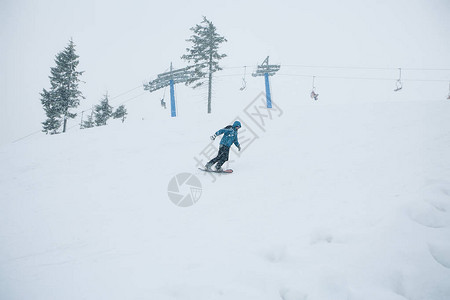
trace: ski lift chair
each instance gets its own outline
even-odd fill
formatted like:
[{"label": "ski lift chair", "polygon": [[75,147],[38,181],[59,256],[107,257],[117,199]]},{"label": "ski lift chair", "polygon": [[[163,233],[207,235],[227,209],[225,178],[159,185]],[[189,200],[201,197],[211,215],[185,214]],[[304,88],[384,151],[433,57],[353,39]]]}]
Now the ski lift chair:
[{"label": "ski lift chair", "polygon": [[396,85],[396,89],[394,89],[395,92],[400,91],[402,88],[402,83],[400,79],[398,81],[397,79]]},{"label": "ski lift chair", "polygon": [[449,85],[449,93],[447,99],[450,100],[450,82]]},{"label": "ski lift chair", "polygon": [[316,93],[315,90],[312,90],[310,96],[311,98],[317,101],[318,99],[319,94]]},{"label": "ski lift chair", "polygon": [[396,82],[396,89],[394,89],[395,92],[400,91],[402,88],[402,84],[401,79],[402,71],[400,67],[399,70],[399,77],[397,81]]},{"label": "ski lift chair", "polygon": [[243,91],[246,87],[246,81],[244,77],[242,80],[242,85],[240,89],[240,91]]},{"label": "ski lift chair", "polygon": [[240,91],[243,91],[246,87],[246,78],[245,80],[246,74],[246,66],[244,66],[244,75],[242,79],[242,85],[240,89]]},{"label": "ski lift chair", "polygon": [[318,99],[319,94],[317,92],[316,94],[315,87],[315,76],[313,76],[312,85],[312,90],[310,96],[313,99],[317,101]]}]

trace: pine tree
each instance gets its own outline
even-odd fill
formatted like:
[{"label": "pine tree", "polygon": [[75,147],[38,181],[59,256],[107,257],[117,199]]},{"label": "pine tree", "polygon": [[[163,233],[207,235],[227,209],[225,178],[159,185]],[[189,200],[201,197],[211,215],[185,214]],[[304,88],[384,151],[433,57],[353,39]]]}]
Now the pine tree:
[{"label": "pine tree", "polygon": [[91,110],[91,114],[88,116],[86,121],[83,121],[81,128],[83,129],[86,128],[90,128],[94,127],[95,123],[94,122],[94,112],[95,111]]},{"label": "pine tree", "polygon": [[106,93],[98,106],[97,104],[94,109],[95,121],[96,126],[101,126],[106,125],[107,120],[111,117],[112,113],[112,106],[109,105],[108,94]]},{"label": "pine tree", "polygon": [[192,48],[188,48],[185,50],[189,53],[184,55],[181,58],[192,64],[187,68],[194,71],[194,76],[186,82],[186,85],[196,84],[192,87],[195,88],[202,86],[205,82],[207,76],[208,88],[208,113],[211,113],[212,83],[212,74],[223,69],[219,65],[219,61],[227,55],[225,54],[219,54],[218,51],[220,44],[227,41],[225,37],[221,36],[216,32],[216,28],[210,20],[203,16],[203,21],[191,29],[194,34],[187,41],[193,43]]},{"label": "pine tree", "polygon": [[42,122],[43,126],[43,132],[53,134],[57,134],[59,129],[61,125],[59,110],[56,102],[49,91],[43,89],[43,91],[41,94],[41,102],[43,106],[46,113],[47,119],[46,121]]},{"label": "pine tree", "polygon": [[127,113],[127,111],[124,105],[121,105],[113,112],[112,117],[115,119],[122,118],[122,123],[123,123],[126,117]]},{"label": "pine tree", "polygon": [[[57,133],[59,128],[63,123],[63,128],[62,132],[65,132],[67,127],[67,120],[76,117],[75,113],[70,112],[70,109],[75,108],[79,105],[80,99],[84,99],[82,92],[78,90],[79,77],[85,72],[81,71],[75,71],[79,63],[78,59],[79,57],[75,52],[75,46],[71,38],[67,47],[61,52],[57,54],[55,59],[56,67],[52,67],[50,79],[51,87],[49,93],[45,90],[41,93],[42,99],[41,101],[47,114],[48,119],[43,123],[44,127],[43,131],[47,133]],[[59,124],[57,128],[54,127]]]}]

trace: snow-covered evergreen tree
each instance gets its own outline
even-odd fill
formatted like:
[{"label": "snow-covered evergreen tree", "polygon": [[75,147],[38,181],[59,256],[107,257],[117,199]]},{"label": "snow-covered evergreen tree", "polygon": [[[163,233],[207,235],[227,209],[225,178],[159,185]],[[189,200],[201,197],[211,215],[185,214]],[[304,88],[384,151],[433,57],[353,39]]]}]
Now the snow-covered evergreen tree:
[{"label": "snow-covered evergreen tree", "polygon": [[123,123],[126,117],[127,113],[127,111],[124,105],[121,105],[113,112],[112,117],[115,119],[122,118],[122,123]]},{"label": "snow-covered evergreen tree", "polygon": [[[83,75],[83,71],[78,71],[76,70],[79,63],[78,59],[79,57],[75,52],[75,46],[71,38],[68,45],[64,50],[57,54],[55,60],[56,66],[51,68],[51,75],[49,76],[51,85],[50,91],[45,91],[40,95],[43,97],[41,101],[42,102],[48,118],[44,123],[43,131],[47,133],[57,133],[59,126],[63,123],[63,128],[62,132],[66,132],[67,120],[76,117],[76,113],[72,113],[69,109],[76,108],[79,104],[81,99],[85,99],[77,87],[80,81],[79,76]],[[58,124],[60,124],[57,128],[53,128]]]},{"label": "snow-covered evergreen tree", "polygon": [[96,126],[101,126],[106,125],[107,120],[111,117],[112,113],[112,108],[109,104],[108,94],[106,93],[98,106],[97,104],[94,109],[95,121]]},{"label": "snow-covered evergreen tree", "polygon": [[221,36],[217,33],[216,28],[206,17],[203,17],[203,21],[192,28],[193,34],[187,41],[192,42],[192,48],[185,49],[188,53],[180,57],[185,60],[190,64],[187,68],[194,70],[194,76],[186,82],[186,85],[194,84],[193,89],[202,86],[207,80],[208,84],[208,108],[207,112],[211,114],[212,82],[212,74],[223,69],[219,65],[219,61],[227,55],[218,53],[219,45],[227,41],[225,37]]},{"label": "snow-covered evergreen tree", "polygon": [[49,91],[43,89],[43,92],[41,94],[41,102],[43,106],[46,113],[47,119],[46,121],[42,122],[43,126],[43,132],[54,134],[58,133],[58,129],[61,127],[60,114],[59,109],[56,102]]},{"label": "snow-covered evergreen tree", "polygon": [[94,117],[94,111],[92,108],[91,112],[90,116],[89,114],[86,121],[83,121],[82,125],[81,126],[82,129],[87,128],[91,128],[95,126]]}]

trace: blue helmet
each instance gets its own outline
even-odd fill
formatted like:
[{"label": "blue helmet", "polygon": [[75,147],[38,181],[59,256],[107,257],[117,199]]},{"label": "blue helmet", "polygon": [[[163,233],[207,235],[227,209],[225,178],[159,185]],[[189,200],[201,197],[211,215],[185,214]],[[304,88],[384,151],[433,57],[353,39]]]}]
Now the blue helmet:
[{"label": "blue helmet", "polygon": [[241,128],[241,123],[239,121],[235,121],[232,126],[234,127],[232,128]]}]

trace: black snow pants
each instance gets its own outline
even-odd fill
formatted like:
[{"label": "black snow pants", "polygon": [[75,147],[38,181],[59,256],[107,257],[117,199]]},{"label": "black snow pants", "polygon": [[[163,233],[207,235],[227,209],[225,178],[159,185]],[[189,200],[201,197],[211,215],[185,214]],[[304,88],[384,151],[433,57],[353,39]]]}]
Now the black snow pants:
[{"label": "black snow pants", "polygon": [[216,168],[218,169],[229,159],[229,155],[230,147],[221,144],[219,148],[219,151],[217,156],[208,162],[208,165],[212,166],[213,164],[217,163]]}]

